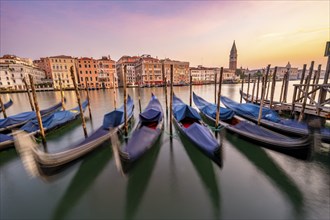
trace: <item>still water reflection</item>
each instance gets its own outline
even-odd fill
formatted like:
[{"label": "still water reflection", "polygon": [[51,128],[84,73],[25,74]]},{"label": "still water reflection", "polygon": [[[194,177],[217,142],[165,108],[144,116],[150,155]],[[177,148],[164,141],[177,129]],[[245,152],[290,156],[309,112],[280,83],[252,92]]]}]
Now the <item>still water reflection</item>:
[{"label": "still water reflection", "polygon": [[[125,177],[116,170],[110,142],[106,142],[96,150],[48,178],[31,178],[26,172],[14,148],[0,152],[0,219],[178,219],[230,219],[234,218],[255,219],[296,219],[329,218],[330,192],[330,158],[327,153],[315,152],[312,160],[304,161],[252,144],[222,130],[217,139],[222,142],[222,166],[217,165],[206,157],[184,137],[176,133],[171,140],[169,136],[169,124],[167,115],[164,132],[159,141],[147,154],[134,164]],[[87,127],[89,135],[102,124],[103,115],[113,109],[112,90],[90,91],[93,120],[87,119]],[[75,143],[83,138],[83,131],[78,121],[47,135],[48,151],[55,152]],[[29,104],[26,94],[3,94],[3,100],[13,98],[14,104],[6,113],[10,115],[29,110]],[[37,93],[41,109],[60,101],[60,92]],[[142,92],[142,107],[146,106],[152,92],[157,95],[165,109],[164,88],[144,88]],[[193,90],[208,101],[214,102],[214,85],[194,86]],[[222,85],[222,94],[239,102],[239,85]],[[175,87],[175,94],[189,104],[189,87]],[[65,91],[68,109],[76,106],[74,91]],[[135,101],[135,118],[138,117],[137,89],[131,88],[127,91]],[[122,91],[120,88],[117,100],[118,106],[123,102]],[[87,96],[81,91],[82,99]]]}]

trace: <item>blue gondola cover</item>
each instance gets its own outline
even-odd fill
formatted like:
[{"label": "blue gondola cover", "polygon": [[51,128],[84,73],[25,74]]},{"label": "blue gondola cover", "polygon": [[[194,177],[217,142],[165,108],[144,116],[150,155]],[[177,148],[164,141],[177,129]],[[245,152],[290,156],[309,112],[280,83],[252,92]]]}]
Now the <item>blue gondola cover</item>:
[{"label": "blue gondola cover", "polygon": [[[105,115],[103,121],[103,125],[102,125],[104,129],[114,128],[123,123],[124,121],[124,106],[121,106],[121,107]],[[128,96],[127,103],[127,112],[128,118],[133,112],[134,105],[133,101],[130,96]]]},{"label": "blue gondola cover", "polygon": [[[64,124],[76,118],[80,111],[79,110],[79,106],[70,110],[62,111],[55,112],[47,116],[43,117],[42,116],[42,121],[44,129],[51,129],[63,124]],[[29,133],[37,131],[40,129],[39,126],[37,119],[34,119],[26,124],[22,127],[19,129],[25,131]],[[88,104],[87,100],[82,103],[83,112],[86,108]]]},{"label": "blue gondola cover", "polygon": [[152,93],[152,97],[148,105],[143,112],[139,114],[140,121],[145,122],[157,122],[161,120],[163,116],[163,113],[162,108],[157,98]]},{"label": "blue gondola cover", "polygon": [[188,117],[189,118],[195,119],[197,120],[201,120],[201,118],[197,111],[193,108],[187,105],[180,99],[174,95],[173,98],[173,113],[176,120],[180,122],[183,119]]},{"label": "blue gondola cover", "polygon": [[[193,93],[193,99],[195,104],[200,111],[206,115],[207,115],[214,119],[216,118],[216,112],[217,106],[214,104],[208,102],[202,98]],[[220,120],[222,120],[222,121],[231,119],[234,115],[235,114],[233,110],[221,107],[220,108]]]},{"label": "blue gondola cover", "polygon": [[[25,112],[2,119],[0,119],[0,128],[4,128],[17,124],[22,123],[26,121],[32,120],[36,118],[36,113],[32,111],[28,111],[30,112]],[[47,109],[40,111],[41,116],[52,112],[55,111],[61,107],[61,103],[59,103]]]}]

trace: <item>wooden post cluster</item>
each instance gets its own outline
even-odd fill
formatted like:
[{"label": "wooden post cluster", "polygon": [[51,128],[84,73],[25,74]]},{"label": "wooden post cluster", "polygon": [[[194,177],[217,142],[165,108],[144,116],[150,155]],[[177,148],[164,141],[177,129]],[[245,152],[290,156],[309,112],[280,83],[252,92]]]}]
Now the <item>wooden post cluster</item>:
[{"label": "wooden post cluster", "polygon": [[84,133],[85,138],[87,138],[88,134],[87,133],[86,124],[84,116],[82,107],[81,103],[80,96],[78,89],[78,88],[74,74],[73,66],[71,66],[70,69],[71,74],[71,78],[73,82],[74,86],[77,99],[77,104],[78,102],[80,112],[80,116],[82,120],[82,125]]},{"label": "wooden post cluster", "polygon": [[33,76],[29,74],[29,79],[31,86],[33,97],[35,109],[38,122],[40,131],[41,139],[42,137],[42,142],[44,146],[46,145],[46,141],[45,134],[43,126],[42,120],[38,103],[36,95],[36,91],[35,90]]},{"label": "wooden post cluster", "polygon": [[218,91],[217,106],[216,117],[215,128],[217,128],[219,123],[220,117],[220,106],[221,90],[222,81],[223,73],[223,67],[220,68],[220,73],[219,86]]}]

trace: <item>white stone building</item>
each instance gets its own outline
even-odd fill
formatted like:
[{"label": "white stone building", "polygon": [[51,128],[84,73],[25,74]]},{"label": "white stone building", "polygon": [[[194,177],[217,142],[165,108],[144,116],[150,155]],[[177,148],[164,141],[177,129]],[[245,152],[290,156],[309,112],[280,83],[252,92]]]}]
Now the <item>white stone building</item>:
[{"label": "white stone building", "polygon": [[45,72],[32,64],[32,59],[20,58],[16,56],[9,55],[5,55],[0,58],[0,89],[7,90],[25,90],[26,88],[23,79],[25,77],[29,85],[29,79],[28,75],[30,74],[33,76],[35,85],[39,85],[44,83],[43,79],[45,79]]}]

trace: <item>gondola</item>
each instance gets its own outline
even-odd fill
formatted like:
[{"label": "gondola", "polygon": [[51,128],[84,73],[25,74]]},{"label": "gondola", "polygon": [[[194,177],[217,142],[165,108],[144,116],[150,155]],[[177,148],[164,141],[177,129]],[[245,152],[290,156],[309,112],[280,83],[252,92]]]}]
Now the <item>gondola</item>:
[{"label": "gondola", "polygon": [[[259,124],[270,129],[287,135],[302,136],[309,136],[309,129],[307,123],[299,122],[295,120],[289,119],[285,119],[279,116],[277,112],[268,108],[264,107],[263,106],[261,119]],[[236,114],[240,116],[256,123],[258,121],[260,106],[255,104],[249,103],[244,103],[240,104],[228,98],[223,96],[221,99],[222,103],[228,108],[233,110]],[[330,129],[324,127],[320,129],[321,139],[324,142],[330,143]]]},{"label": "gondola", "polygon": [[[56,153],[49,153],[45,152],[39,147],[35,144],[31,147],[22,141],[25,137],[32,137],[30,136],[21,134],[21,138],[15,138],[15,146],[21,154],[27,151],[32,153],[33,157],[37,163],[40,168],[45,169],[54,169],[58,168],[83,156],[96,148],[104,142],[110,139],[113,134],[115,134],[124,127],[124,106],[121,107],[111,112],[104,115],[103,124],[93,133],[88,137],[82,141],[72,146],[70,146]],[[134,103],[130,96],[128,96],[127,103],[127,117],[129,124],[133,117]]]},{"label": "gondola", "polygon": [[[11,105],[12,107],[13,101],[11,99],[6,103],[4,105],[5,110],[6,109],[10,107]],[[2,108],[0,105],[0,112],[2,112]]]},{"label": "gondola", "polygon": [[[80,116],[79,106],[70,110],[60,111],[54,112],[49,115],[42,117],[42,122],[44,130],[45,133],[56,129],[63,126],[76,119]],[[40,129],[39,126],[38,121],[39,120],[35,119],[33,120],[28,122],[20,128],[19,127],[18,132],[20,131],[24,131],[32,135],[36,135],[40,133]],[[9,134],[0,134],[0,150],[2,150],[13,145],[14,144],[14,140],[13,133]],[[88,103],[87,99],[86,101],[82,103],[82,106],[84,112],[88,104]]]},{"label": "gondola", "polygon": [[[36,119],[36,113],[33,111],[27,111],[29,112],[25,112],[17,114],[12,116],[8,116],[7,118],[0,119],[0,132],[8,131],[12,129],[20,126],[34,119]],[[46,116],[62,108],[62,104],[60,101],[59,103],[51,107],[40,111],[41,117]]]},{"label": "gondola", "polygon": [[119,152],[120,157],[124,163],[131,163],[135,161],[143,155],[146,151],[152,147],[159,138],[161,134],[163,129],[163,125],[164,117],[162,107],[159,101],[156,96],[152,94],[151,100],[143,112],[139,116],[139,122],[131,137],[126,145]]},{"label": "gondola", "polygon": [[[219,120],[219,124],[224,127],[230,132],[238,135],[241,137],[259,144],[264,147],[268,148],[290,155],[298,158],[305,159],[309,156],[310,150],[310,141],[308,137],[306,138],[299,137],[295,138],[289,137],[272,131],[239,117],[233,114],[232,117],[226,117],[226,120],[223,120],[224,117],[220,117],[221,120]],[[200,111],[200,114],[210,123],[214,126],[215,122],[215,118],[213,113],[204,110],[214,108],[215,104],[209,103],[194,93],[193,98],[195,104]],[[222,115],[221,111],[222,112],[226,112],[227,109],[221,107],[220,111],[220,116]]]},{"label": "gondola", "polygon": [[180,99],[174,95],[173,98],[173,120],[179,132],[189,139],[193,143],[205,154],[209,157],[216,163],[221,167],[221,163],[219,162],[220,152],[220,145],[213,135],[209,129],[206,124],[203,123],[200,116],[197,111],[193,108],[187,105]]}]

